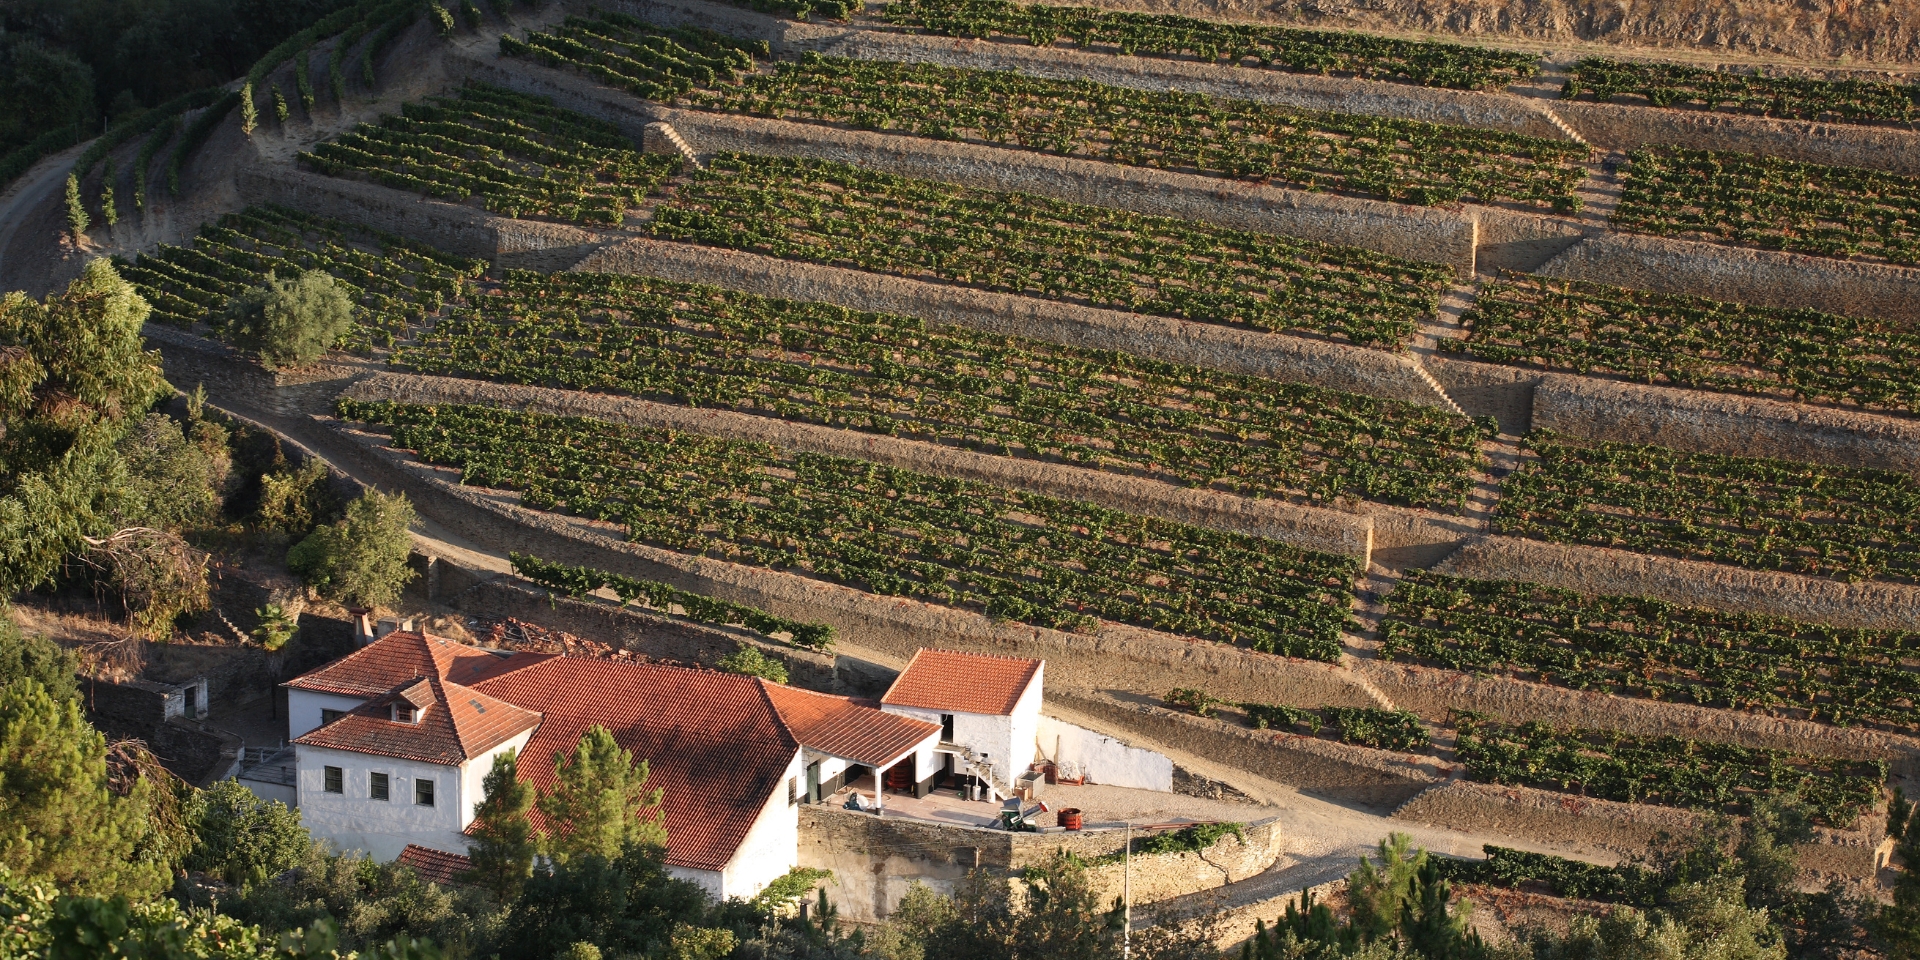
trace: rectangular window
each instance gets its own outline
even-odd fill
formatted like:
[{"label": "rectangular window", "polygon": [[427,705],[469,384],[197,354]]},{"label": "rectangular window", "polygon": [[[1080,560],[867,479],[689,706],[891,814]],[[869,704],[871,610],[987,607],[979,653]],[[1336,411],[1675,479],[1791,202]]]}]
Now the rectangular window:
[{"label": "rectangular window", "polygon": [[325,766],[324,771],[324,789],[326,793],[344,794],[343,775],[342,768],[335,766]]},{"label": "rectangular window", "polygon": [[798,793],[797,778],[790,777],[787,782],[787,798],[789,805],[795,805],[798,801]]},{"label": "rectangular window", "polygon": [[418,778],[415,781],[415,801],[417,805],[430,807],[434,805],[434,781],[430,779]]},{"label": "rectangular window", "polygon": [[384,773],[371,773],[370,778],[370,800],[385,801],[389,800],[389,775]]},{"label": "rectangular window", "polygon": [[942,741],[950,743],[955,742],[955,729],[954,716],[951,714],[941,714]]},{"label": "rectangular window", "polygon": [[321,711],[321,721],[323,726],[332,723],[345,715],[345,711],[332,709],[323,708]]}]

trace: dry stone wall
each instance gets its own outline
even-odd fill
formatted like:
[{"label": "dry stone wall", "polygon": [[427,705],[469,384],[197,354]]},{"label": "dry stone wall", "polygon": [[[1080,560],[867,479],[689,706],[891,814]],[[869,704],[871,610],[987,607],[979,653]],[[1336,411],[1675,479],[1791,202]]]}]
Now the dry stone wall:
[{"label": "dry stone wall", "polygon": [[1586,239],[1543,266],[1539,272],[1548,276],[1591,281],[1659,292],[1702,296],[1725,301],[1771,306],[1811,308],[1839,314],[1873,317],[1898,322],[1920,322],[1920,269],[1618,233],[1608,233]]},{"label": "dry stone wall", "polygon": [[1760,456],[1920,473],[1920,420],[1726,394],[1661,387],[1547,373],[1533,392],[1533,426],[1601,440],[1656,444],[1677,449],[1727,455]]},{"label": "dry stone wall", "polygon": [[1850,627],[1910,629],[1920,621],[1920,587],[1882,582],[1851,583],[1780,572],[1748,570],[1730,566],[1632,553],[1617,549],[1553,543],[1492,535],[1466,545],[1434,569],[1440,572],[1475,578],[1525,580],[1594,595],[1605,594],[1647,596],[1689,606],[1765,614]]},{"label": "dry stone wall", "polygon": [[905,440],[716,409],[692,408],[633,398],[451,378],[384,373],[354,385],[346,394],[352,398],[429,404],[468,403],[561,416],[577,416],[775,444],[785,448],[870,461],[1057,496],[1089,500],[1118,510],[1273,539],[1315,550],[1367,559],[1371,538],[1369,518],[1338,511],[1223,494],[1059,464],[989,455],[923,441]]},{"label": "dry stone wall", "polygon": [[853,309],[918,317],[924,320],[1090,348],[1116,350],[1140,356],[1434,406],[1445,406],[1445,400],[1410,356],[1309,339],[1124,312],[785,260],[749,253],[636,237],[605,246],[573,266],[576,271],[639,275],[722,286],[766,296],[829,302]]},{"label": "dry stone wall", "polygon": [[835,160],[899,175],[985,189],[1023,191],[1067,201],[1211,223],[1226,227],[1372,249],[1393,256],[1449,265],[1465,276],[1473,272],[1476,222],[1468,213],[1296,190],[1044,153],[718,113],[663,108],[658,111],[700,154],[731,151]]},{"label": "dry stone wall", "polygon": [[1707,111],[1607,103],[1557,101],[1552,108],[1587,140],[1605,149],[1627,151],[1650,145],[1674,145],[1692,148],[1761,154],[1808,162],[1879,169],[1907,175],[1920,174],[1920,132],[1886,127],[1776,119]]},{"label": "dry stone wall", "polygon": [[1172,686],[1201,687],[1231,698],[1273,700],[1284,690],[1318,703],[1363,706],[1377,703],[1360,682],[1338,665],[1294,659],[1107,622],[1091,634],[1079,634],[990,619],[979,613],[879,595],[795,575],[689,556],[624,541],[613,525],[525,509],[509,494],[460,486],[457,471],[428,467],[378,446],[379,438],[335,425],[340,455],[383,486],[405,490],[424,512],[457,536],[561,562],[639,577],[765,609],[778,615],[824,622],[877,658],[903,664],[922,646],[1048,659],[1049,689],[1160,689]]}]

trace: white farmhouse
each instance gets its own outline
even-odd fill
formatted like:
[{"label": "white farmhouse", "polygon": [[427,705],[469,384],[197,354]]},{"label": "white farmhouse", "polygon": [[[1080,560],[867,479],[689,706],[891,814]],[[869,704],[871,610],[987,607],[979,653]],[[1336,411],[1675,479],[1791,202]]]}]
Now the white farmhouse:
[{"label": "white farmhouse", "polygon": [[662,816],[669,835],[667,866],[674,875],[697,882],[716,898],[750,897],[796,865],[799,803],[809,797],[810,771],[861,766],[881,771],[905,763],[930,766],[941,732],[937,725],[883,712],[853,700],[794,689],[751,677],[659,665],[483,650],[404,630],[289,682],[289,730],[297,751],[297,795],[303,819],[314,836],[388,860],[405,856],[447,864],[446,856],[463,854],[483,778],[500,751],[520,749],[520,777],[543,792],[553,787],[555,764],[593,725],[605,726],[623,747],[649,763],[649,784],[663,791]]},{"label": "white farmhouse", "polygon": [[[1024,774],[1035,757],[1042,699],[1044,661],[921,648],[881,699],[881,710],[939,725],[941,731],[938,751],[946,756],[947,772],[974,775],[987,774],[995,795],[1011,796],[1014,780]],[[922,778],[932,781],[923,767]]]}]

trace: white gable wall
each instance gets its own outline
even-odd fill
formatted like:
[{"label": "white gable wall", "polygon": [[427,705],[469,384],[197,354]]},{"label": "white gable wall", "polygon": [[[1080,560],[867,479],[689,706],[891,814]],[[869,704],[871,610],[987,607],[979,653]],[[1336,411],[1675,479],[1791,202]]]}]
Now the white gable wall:
[{"label": "white gable wall", "polygon": [[[482,757],[457,767],[296,744],[297,769],[296,780],[302,821],[315,838],[330,841],[338,850],[361,850],[384,862],[396,858],[408,843],[461,854],[468,850],[464,831],[482,797],[481,780],[492,766],[492,756],[509,748],[523,748],[532,731],[521,734]],[[415,781],[427,777],[435,782],[435,803],[430,807],[415,804]],[[389,778],[389,800],[383,802],[369,798],[372,773],[386,773]],[[344,793],[336,794],[325,792],[324,768],[330,765],[342,768]]]},{"label": "white gable wall", "polygon": [[322,709],[348,711],[359,707],[367,701],[361,698],[288,688],[288,741],[293,740],[322,726]]},{"label": "white gable wall", "polygon": [[973,751],[976,757],[984,756],[992,771],[996,782],[1003,787],[1011,787],[1012,781],[1025,772],[1034,759],[1042,698],[1044,667],[1043,662],[1016,703],[1010,715],[997,715],[883,704],[883,711],[926,721],[939,727],[944,713],[954,716],[954,742]]},{"label": "white gable wall", "polygon": [[804,751],[797,748],[784,774],[777,780],[758,817],[722,873],[719,899],[734,898],[748,899],[759,893],[771,882],[791,870],[798,862],[799,805],[788,801],[788,782],[797,776],[797,799],[804,801]]},{"label": "white gable wall", "polygon": [[1008,782],[1024,773],[1029,765],[1035,760],[1042,699],[1044,664],[1043,660],[1014,707],[1010,720],[1011,738],[1008,755],[1013,762],[1012,771],[1008,776]]}]

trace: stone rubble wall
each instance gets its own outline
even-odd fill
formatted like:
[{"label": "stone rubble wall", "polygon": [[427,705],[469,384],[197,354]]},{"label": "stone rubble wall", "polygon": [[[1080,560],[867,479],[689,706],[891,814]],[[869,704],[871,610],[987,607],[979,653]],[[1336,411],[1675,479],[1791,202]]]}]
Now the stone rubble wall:
[{"label": "stone rubble wall", "polygon": [[788,449],[852,458],[1054,496],[1088,500],[1121,511],[1277,540],[1308,549],[1367,559],[1372,532],[1368,518],[1329,509],[1293,505],[1270,499],[1252,499],[1060,464],[991,455],[925,441],[905,440],[718,409],[677,406],[635,398],[443,377],[382,373],[352,386],[347,397],[429,404],[467,403],[559,416],[575,416],[773,444]]}]

